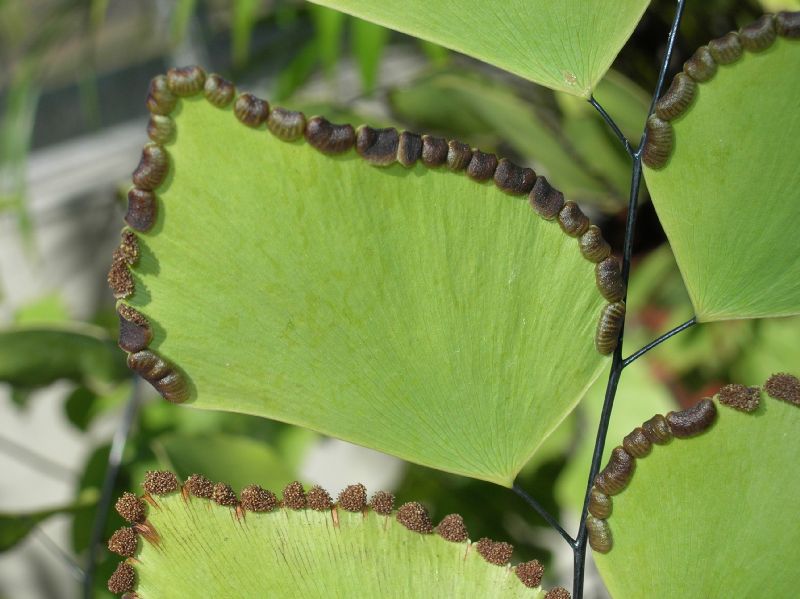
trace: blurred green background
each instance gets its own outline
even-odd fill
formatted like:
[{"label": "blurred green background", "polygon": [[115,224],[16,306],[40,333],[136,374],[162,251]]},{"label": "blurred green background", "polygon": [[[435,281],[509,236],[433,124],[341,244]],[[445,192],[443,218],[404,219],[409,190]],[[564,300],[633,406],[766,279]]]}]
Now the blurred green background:
[{"label": "blurred green background", "polygon": [[[485,536],[514,543],[519,561],[536,557],[547,564],[546,586],[565,583],[571,577],[572,553],[512,492],[487,484],[437,472],[281,424],[238,415],[198,412],[166,404],[133,380],[115,343],[117,323],[104,275],[122,223],[124,193],[145,137],[144,95],[149,79],[171,66],[198,63],[275,102],[351,122],[394,126],[455,137],[533,167],[589,211],[617,252],[622,248],[629,172],[629,157],[588,103],[541,88],[444,49],[304,2],[243,0],[0,0],[0,533],[0,597],[77,597],[113,434],[131,398],[140,404],[122,458],[114,496],[138,486],[146,469],[171,468],[184,477],[196,471],[239,488],[252,481],[277,490],[293,479],[326,485],[333,494],[353,481],[396,491],[399,501],[423,500],[437,519],[451,512],[463,513],[473,539]],[[624,374],[609,441],[611,448],[634,425],[658,411],[689,405],[731,380],[752,384],[800,359],[800,318],[698,325],[647,356]],[[664,236],[644,192],[636,240],[626,333],[626,354],[691,316],[691,307]],[[568,418],[521,474],[519,483],[574,532],[606,379],[601,378],[575,413]],[[634,144],[639,139],[675,2],[655,1],[595,94]],[[672,71],[705,42],[752,20],[767,8],[800,8],[798,1],[688,1]],[[117,560],[100,549],[94,596],[108,596],[104,583]],[[590,575],[585,597],[605,597],[601,582]],[[123,522],[111,511],[100,542]]]}]

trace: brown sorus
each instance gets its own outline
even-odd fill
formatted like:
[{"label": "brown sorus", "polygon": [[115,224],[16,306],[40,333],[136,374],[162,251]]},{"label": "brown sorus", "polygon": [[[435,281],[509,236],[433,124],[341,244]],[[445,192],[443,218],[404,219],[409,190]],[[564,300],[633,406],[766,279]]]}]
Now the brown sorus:
[{"label": "brown sorus", "polygon": [[331,123],[322,117],[317,116],[312,118],[307,121],[305,132],[305,137],[309,144],[325,154],[340,154],[352,148],[355,143],[355,132],[352,126],[349,124],[340,125]]},{"label": "brown sorus", "polygon": [[436,528],[437,534],[446,540],[452,542],[459,543],[467,541],[469,537],[468,532],[462,516],[459,514],[449,514],[443,518]]},{"label": "brown sorus", "polygon": [[149,323],[143,315],[131,307],[125,304],[120,304],[117,308],[119,319],[119,334],[118,343],[121,348],[128,352],[136,352],[145,349],[152,339],[152,332],[150,328]]},{"label": "brown sorus", "polygon": [[498,160],[495,154],[485,153],[477,149],[474,149],[469,163],[466,168],[466,172],[469,177],[476,181],[486,181],[493,178],[498,165]]},{"label": "brown sorus", "polygon": [[513,547],[510,543],[494,541],[485,537],[479,540],[475,545],[477,551],[486,561],[495,565],[503,566],[508,564],[513,552]]},{"label": "brown sorus", "polygon": [[112,292],[115,298],[120,299],[126,298],[133,294],[135,287],[134,280],[127,263],[118,250],[115,250],[112,257],[112,262],[107,277],[107,281]]},{"label": "brown sorus", "polygon": [[748,387],[738,384],[730,384],[721,388],[718,395],[720,403],[743,412],[753,412],[760,406],[760,391],[759,387]]},{"label": "brown sorus", "polygon": [[590,515],[586,519],[586,524],[588,535],[589,543],[593,550],[600,553],[607,553],[613,548],[613,539],[609,525],[607,520],[596,518]]},{"label": "brown sorus", "polygon": [[125,562],[120,562],[114,572],[109,579],[107,586],[111,593],[120,594],[132,591],[136,582],[136,577],[134,569],[131,565]]},{"label": "brown sorus", "polygon": [[664,120],[653,114],[648,119],[646,125],[647,137],[642,158],[645,165],[654,169],[659,169],[664,167],[667,163],[672,152],[674,141],[674,134],[672,126],[668,121]]},{"label": "brown sorus", "polygon": [[205,71],[200,67],[195,65],[176,68],[170,68],[167,72],[167,81],[169,89],[177,96],[189,96],[200,93],[204,88],[206,77]]},{"label": "brown sorus", "polygon": [[423,534],[427,534],[433,532],[433,526],[426,508],[418,502],[409,502],[400,506],[397,511],[396,518],[398,522],[411,531]]},{"label": "brown sorus", "polygon": [[204,86],[204,94],[207,100],[213,105],[219,108],[223,108],[229,105],[233,99],[236,93],[235,86],[229,81],[216,74],[211,74],[206,78]]},{"label": "brown sorus", "polygon": [[675,438],[689,438],[700,434],[704,432],[712,425],[716,418],[717,414],[716,407],[713,401],[706,398],[689,408],[678,412],[670,412],[666,415],[666,419]]},{"label": "brown sorus", "polygon": [[298,510],[306,508],[307,506],[306,494],[302,485],[299,481],[293,481],[286,486],[283,491],[283,505],[291,509]]},{"label": "brown sorus", "polygon": [[765,14],[755,21],[742,28],[739,33],[740,42],[745,49],[752,52],[760,52],[771,46],[774,42],[777,36],[776,24],[774,16],[770,14]]},{"label": "brown sorus", "polygon": [[152,114],[147,125],[147,132],[148,136],[154,143],[161,144],[165,144],[169,142],[174,138],[175,130],[175,124],[172,118],[168,116]]},{"label": "brown sorus", "polygon": [[179,487],[179,482],[175,474],[169,471],[147,471],[142,485],[145,491],[152,495],[165,495],[177,491]]},{"label": "brown sorus", "polygon": [[125,230],[121,234],[121,239],[120,244],[118,247],[119,256],[129,265],[135,265],[138,261],[140,254],[138,239],[133,231]]},{"label": "brown sorus", "polygon": [[544,176],[538,176],[534,185],[529,195],[529,200],[532,208],[538,215],[547,220],[552,220],[557,217],[564,205],[564,198],[563,193],[552,187]]},{"label": "brown sorus", "polygon": [[579,247],[582,254],[589,261],[595,263],[599,263],[608,257],[611,253],[611,246],[603,237],[601,230],[595,225],[590,225],[588,229],[579,237]]},{"label": "brown sorus", "polygon": [[450,140],[448,144],[447,165],[450,170],[455,171],[465,170],[470,162],[472,157],[472,150],[469,145],[463,143],[456,140]]},{"label": "brown sorus", "polygon": [[167,175],[169,170],[169,158],[167,152],[162,146],[152,143],[147,143],[143,148],[139,164],[132,175],[132,179],[135,186],[141,189],[151,191],[155,189],[163,182]]},{"label": "brown sorus", "polygon": [[673,437],[672,432],[666,419],[663,415],[657,414],[647,421],[641,427],[645,436],[654,444],[663,445],[669,442]]},{"label": "brown sorus", "polygon": [[730,64],[737,61],[743,55],[743,49],[737,32],[729,32],[721,37],[709,42],[708,47],[709,52],[717,64],[724,65]]},{"label": "brown sorus", "polygon": [[282,107],[274,107],[270,112],[267,122],[268,129],[277,137],[285,141],[294,141],[303,137],[306,126],[306,119],[304,113],[297,111],[292,111]]},{"label": "brown sorus", "polygon": [[645,435],[644,431],[641,427],[637,427],[623,439],[623,446],[629,454],[636,458],[648,456],[652,449],[652,441]]},{"label": "brown sorus", "polygon": [[383,515],[390,515],[394,506],[395,498],[393,494],[386,491],[377,491],[372,497],[369,506],[377,513]]},{"label": "brown sorus", "polygon": [[546,594],[544,599],[571,599],[571,596],[568,590],[562,587],[554,587],[553,589],[549,590]]},{"label": "brown sorus", "polygon": [[152,79],[149,85],[148,92],[145,103],[149,112],[153,114],[168,115],[176,105],[177,99],[168,86],[166,75],[158,75]]},{"label": "brown sorus", "polygon": [[114,532],[108,542],[108,546],[109,550],[123,557],[133,557],[137,551],[139,537],[135,530],[129,527],[123,527]]},{"label": "brown sorus", "polygon": [[363,484],[359,483],[347,487],[339,494],[338,501],[338,505],[345,510],[351,512],[360,512],[366,507],[367,501],[367,494],[366,489]]},{"label": "brown sorus", "polygon": [[312,487],[307,494],[307,503],[309,508],[316,511],[324,511],[329,509],[334,505],[331,497],[327,490],[318,485]]},{"label": "brown sorus", "polygon": [[565,233],[572,237],[580,237],[588,230],[590,223],[589,219],[575,202],[567,201],[562,208],[558,215],[558,221],[560,226]]},{"label": "brown sorus", "polygon": [[219,505],[230,507],[236,507],[239,503],[238,499],[231,486],[221,482],[214,484],[212,497],[213,501]]},{"label": "brown sorus", "polygon": [[134,229],[141,232],[146,232],[150,230],[155,222],[157,211],[156,195],[150,191],[136,188],[132,188],[127,194],[128,200],[127,212],[124,219],[127,224]]},{"label": "brown sorus", "polygon": [[658,101],[655,106],[655,115],[660,119],[667,121],[673,120],[683,114],[691,104],[697,92],[697,82],[685,73],[682,72],[675,75],[669,88]]},{"label": "brown sorus", "polygon": [[684,63],[683,71],[696,82],[704,82],[709,80],[716,74],[717,68],[717,64],[710,52],[708,46],[702,46],[697,49],[692,57]]},{"label": "brown sorus", "polygon": [[422,161],[426,166],[433,167],[437,167],[446,163],[449,149],[448,143],[445,139],[428,135],[422,135]]},{"label": "brown sorus", "polygon": [[507,159],[504,158],[500,160],[494,173],[494,181],[498,188],[508,193],[515,194],[528,194],[532,189],[536,180],[536,174],[533,169],[521,167]]},{"label": "brown sorus", "polygon": [[258,485],[253,484],[245,487],[240,493],[241,501],[241,505],[245,510],[253,512],[268,512],[274,510],[278,505],[278,500],[274,493],[265,489]]},{"label": "brown sorus", "polygon": [[399,136],[398,131],[394,128],[388,128],[376,129],[362,124],[358,129],[356,133],[356,150],[359,155],[372,164],[378,166],[388,166],[396,161],[399,144]]},{"label": "brown sorus", "polygon": [[602,310],[598,323],[595,336],[595,346],[598,352],[603,355],[610,355],[616,348],[620,331],[624,323],[626,307],[625,302],[620,301],[611,304],[607,304]]},{"label": "brown sorus", "polygon": [[611,515],[613,508],[613,499],[608,495],[599,490],[596,486],[593,486],[590,493],[590,499],[587,511],[597,518],[602,519],[606,519]]},{"label": "brown sorus", "polygon": [[266,122],[268,118],[270,110],[268,102],[257,97],[249,93],[242,93],[236,100],[234,106],[234,113],[238,120],[249,127],[257,128]]},{"label": "brown sorus", "polygon": [[415,133],[405,131],[400,134],[397,153],[397,159],[399,163],[406,167],[411,167],[422,157],[422,140],[421,136]]},{"label": "brown sorus", "polygon": [[775,373],[765,383],[764,388],[770,397],[784,401],[800,407],[800,379],[792,374],[786,373]]},{"label": "brown sorus", "polygon": [[189,387],[183,375],[170,363],[151,350],[147,349],[129,354],[126,364],[149,383],[167,400],[173,403],[180,403],[189,398]]},{"label": "brown sorus", "polygon": [[534,559],[534,560],[518,564],[514,570],[517,577],[525,587],[534,588],[540,586],[543,574],[544,574],[544,568],[540,562]]},{"label": "brown sorus", "polygon": [[607,495],[616,495],[623,491],[628,485],[634,473],[636,464],[635,460],[621,445],[612,450],[611,456],[607,465],[597,476],[595,480],[595,484],[598,490]]},{"label": "brown sorus", "polygon": [[790,39],[800,39],[800,11],[791,12],[785,11],[781,11],[775,17],[775,23],[777,34],[782,37]]},{"label": "brown sorus", "polygon": [[128,492],[124,492],[122,496],[115,502],[115,508],[122,518],[131,523],[143,523],[146,518],[145,506],[143,501],[133,493]]},{"label": "brown sorus", "polygon": [[213,497],[214,485],[209,479],[202,475],[198,474],[193,474],[187,478],[184,484],[184,488],[186,488],[191,495],[201,498],[209,499]]},{"label": "brown sorus", "polygon": [[595,279],[596,285],[602,296],[611,303],[620,301],[625,297],[626,287],[622,278],[620,261],[615,256],[609,256],[598,263],[595,267]]}]

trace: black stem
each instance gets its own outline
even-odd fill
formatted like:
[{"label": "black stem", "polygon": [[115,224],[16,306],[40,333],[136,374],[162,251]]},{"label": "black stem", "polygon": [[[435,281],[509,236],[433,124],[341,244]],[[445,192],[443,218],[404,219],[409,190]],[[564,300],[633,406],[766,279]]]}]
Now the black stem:
[{"label": "black stem", "polygon": [[624,368],[652,349],[659,345],[671,337],[696,324],[696,318],[694,315],[692,318],[678,326],[665,333],[643,347],[627,358],[623,359],[622,366]]},{"label": "black stem", "polygon": [[[616,348],[614,352],[596,438],[586,489],[578,534],[573,545],[574,564],[573,583],[573,599],[582,599],[585,570],[586,551],[588,538],[586,524],[589,498],[594,479],[599,471],[618,383],[625,365],[622,356],[624,324],[620,331]],[[623,254],[622,277],[627,288],[629,278],[632,250],[642,172],[642,155],[647,139],[647,128],[644,127],[639,146],[633,155],[633,165]],[[684,9],[685,0],[677,0],[676,13],[669,33],[667,47],[661,65],[657,84],[652,97],[649,113],[651,113],[662,91]]]},{"label": "black stem", "polygon": [[591,105],[595,108],[605,121],[619,140],[623,145],[628,155],[632,157],[634,156],[634,152],[629,141],[613,119],[592,95],[588,100]]},{"label": "black stem", "polygon": [[519,496],[543,518],[550,526],[556,530],[569,545],[574,545],[575,541],[563,528],[553,516],[534,498],[528,494],[515,482],[512,488],[515,493]]},{"label": "black stem", "polygon": [[108,516],[115,483],[120,469],[124,450],[134,424],[141,398],[139,377],[135,377],[132,381],[132,388],[122,417],[116,429],[113,437],[103,484],[101,497],[96,511],[91,533],[89,549],[85,575],[83,579],[83,599],[91,599],[93,595],[93,579],[96,566],[97,553]]},{"label": "black stem", "polygon": [[33,451],[30,449],[0,435],[0,450],[10,456],[25,464],[31,468],[51,477],[60,478],[68,482],[72,483],[77,475],[77,473],[69,468]]}]

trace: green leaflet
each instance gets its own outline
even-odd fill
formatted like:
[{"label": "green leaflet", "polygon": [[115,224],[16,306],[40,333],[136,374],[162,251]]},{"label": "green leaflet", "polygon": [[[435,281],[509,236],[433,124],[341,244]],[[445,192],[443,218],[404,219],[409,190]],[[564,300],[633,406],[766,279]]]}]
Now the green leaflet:
[{"label": "green leaflet", "polygon": [[800,217],[800,171],[796,168],[800,147],[800,114],[797,109],[800,78],[793,76],[800,56],[800,42],[780,37],[767,49],[760,52],[747,51],[734,63],[720,66],[711,80],[696,85],[695,98],[687,110],[671,122],[674,133],[674,149],[664,169],[645,168],[645,174],[658,216],[667,234],[699,321],[790,315],[800,313],[800,245],[793,227]]},{"label": "green leaflet", "polygon": [[648,4],[647,0],[627,0],[623,2],[608,0],[563,0],[556,2],[541,0],[508,0],[502,3],[473,0],[458,2],[431,2],[424,0],[411,0],[401,3],[364,0],[314,0],[319,3],[422,39],[430,41],[474,57],[547,87],[587,98],[632,32]]},{"label": "green leaflet", "polygon": [[[384,494],[385,502],[376,501],[374,510],[367,506],[364,486],[353,485],[348,500],[341,497],[334,508],[327,492],[317,487],[314,501],[311,493],[284,490],[284,505],[275,507],[275,496],[253,486],[241,493],[241,505],[228,486],[214,486],[214,501],[189,494],[187,485],[182,493],[172,492],[148,495],[147,519],[114,535],[108,546],[118,554],[136,557],[121,566],[109,581],[109,589],[120,594],[134,589],[138,596],[149,598],[211,596],[221,599],[244,597],[431,597],[509,597],[542,598],[545,594],[536,579],[530,588],[522,583],[517,570],[508,567],[511,545],[496,546],[492,553],[487,542],[472,543],[463,540],[468,534],[465,527],[440,528],[440,536],[434,533],[432,524],[421,504],[405,504],[391,513],[391,495]],[[119,513],[130,515],[133,497],[128,494]],[[256,504],[271,511],[251,511]],[[168,473],[155,473],[168,481]],[[483,555],[489,555],[496,563],[491,563]],[[454,539],[453,532],[464,535]]]},{"label": "green leaflet", "polygon": [[[330,157],[301,141],[283,142],[263,128],[240,124],[229,106],[221,109],[197,96],[182,99],[172,113],[178,134],[165,146],[170,166],[166,181],[156,190],[158,211],[154,226],[137,238],[125,233],[111,273],[120,297],[136,289],[126,302],[149,320],[148,348],[177,366],[158,365],[153,354],[135,354],[136,368],[172,399],[190,398],[193,407],[255,414],[306,427],[432,467],[508,485],[538,446],[568,413],[601,370],[604,360],[595,350],[593,337],[604,301],[595,285],[595,267],[555,222],[539,218],[522,195],[507,195],[490,182],[480,183],[445,167],[371,166],[352,150]],[[126,281],[128,262],[135,262],[132,281]]]},{"label": "green leaflet", "polygon": [[[772,398],[762,391],[760,408],[748,414],[717,403],[717,420],[707,432],[690,439],[673,439],[667,446],[653,446],[652,454],[638,460],[629,487],[613,498],[613,512],[608,519],[613,537],[613,548],[605,555],[595,553],[595,561],[613,597],[641,597],[642,580],[647,580],[648,595],[661,598],[701,597],[711,599],[737,597],[793,597],[800,582],[799,570],[786,566],[800,559],[800,531],[793,522],[800,482],[793,473],[800,455],[796,432],[800,423],[800,407]],[[800,381],[795,389],[800,402]]]}]

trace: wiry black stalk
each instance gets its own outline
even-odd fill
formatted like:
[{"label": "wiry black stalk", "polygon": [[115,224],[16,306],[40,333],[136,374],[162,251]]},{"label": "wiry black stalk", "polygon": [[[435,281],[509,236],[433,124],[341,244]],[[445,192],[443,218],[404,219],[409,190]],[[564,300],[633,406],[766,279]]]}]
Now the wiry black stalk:
[{"label": "wiry black stalk", "polygon": [[91,533],[89,550],[83,582],[83,599],[91,599],[93,595],[93,579],[96,566],[98,548],[108,516],[115,483],[120,469],[124,450],[134,424],[141,399],[140,382],[139,377],[134,377],[132,381],[132,388],[122,417],[114,434],[110,451],[100,500],[97,507]]},{"label": "wiry black stalk", "polygon": [[[599,471],[617,388],[622,372],[626,365],[622,357],[622,350],[624,331],[624,324],[619,333],[618,343],[613,355],[604,402],[599,423],[581,516],[579,530],[573,548],[574,558],[573,599],[582,599],[584,582],[586,552],[588,537],[586,523],[590,493],[593,482]],[[642,173],[642,156],[647,138],[647,130],[645,126],[638,148],[633,154],[633,163],[626,229],[623,251],[622,277],[627,287],[629,279],[633,242],[638,206],[638,199]],[[667,46],[662,62],[656,87],[653,94],[648,115],[653,111],[656,102],[661,95],[685,4],[685,0],[677,0],[676,11],[668,38]]]},{"label": "wiry black stalk", "polygon": [[518,484],[514,483],[512,490],[519,496],[541,516],[551,527],[555,529],[566,542],[570,545],[574,545],[575,541],[563,528],[553,516],[534,498],[525,492]]},{"label": "wiry black stalk", "polygon": [[588,101],[598,112],[605,121],[615,135],[623,145],[628,155],[632,157],[634,156],[634,152],[629,141],[613,119],[592,95]]},{"label": "wiry black stalk", "polygon": [[643,347],[627,358],[623,359],[623,368],[624,368],[655,347],[659,345],[668,339],[697,323],[695,315],[692,318],[665,333]]}]

